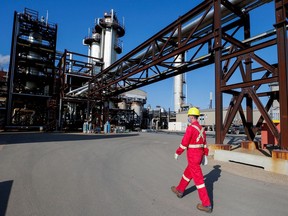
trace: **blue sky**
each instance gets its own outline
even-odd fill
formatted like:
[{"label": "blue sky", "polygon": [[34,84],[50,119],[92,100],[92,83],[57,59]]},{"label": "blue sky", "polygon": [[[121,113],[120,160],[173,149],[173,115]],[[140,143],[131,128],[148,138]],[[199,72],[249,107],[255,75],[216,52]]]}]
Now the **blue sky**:
[{"label": "blue sky", "polygon": [[[87,55],[87,47],[82,45],[83,38],[88,35],[88,28],[93,27],[95,18],[102,18],[105,11],[108,12],[112,9],[116,12],[119,20],[124,20],[126,34],[121,38],[123,42],[123,52],[119,57],[123,56],[181,16],[203,1],[197,0],[180,0],[176,1],[158,0],[89,0],[82,1],[68,0],[1,0],[0,15],[0,67],[7,69],[9,59],[11,43],[13,19],[14,11],[23,12],[25,7],[31,9],[38,11],[40,16],[46,16],[48,10],[48,21],[54,23],[58,24],[57,51],[64,51],[64,49]],[[184,91],[187,97],[187,103],[200,107],[201,109],[208,108],[209,104],[210,92],[215,94],[214,79],[214,65],[213,65],[190,72],[186,74],[187,87]],[[154,109],[158,104],[166,109],[173,109],[173,78],[166,80],[141,88],[148,93],[148,98],[146,106],[150,104]],[[273,2],[265,6],[261,6],[261,10],[255,12],[251,22],[253,31],[250,33],[254,36],[265,31],[272,29],[275,21],[273,9],[275,4]],[[224,98],[224,106],[228,106],[230,98]],[[213,100],[213,107],[216,105]],[[256,16],[261,14],[263,16]]]}]

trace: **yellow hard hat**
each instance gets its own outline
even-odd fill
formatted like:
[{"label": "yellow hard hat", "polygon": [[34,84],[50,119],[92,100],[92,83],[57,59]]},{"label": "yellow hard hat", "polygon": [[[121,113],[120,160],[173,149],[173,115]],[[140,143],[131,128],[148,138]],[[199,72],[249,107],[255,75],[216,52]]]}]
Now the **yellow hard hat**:
[{"label": "yellow hard hat", "polygon": [[194,107],[193,107],[189,109],[188,112],[188,117],[189,115],[200,116],[200,112],[198,108]]}]

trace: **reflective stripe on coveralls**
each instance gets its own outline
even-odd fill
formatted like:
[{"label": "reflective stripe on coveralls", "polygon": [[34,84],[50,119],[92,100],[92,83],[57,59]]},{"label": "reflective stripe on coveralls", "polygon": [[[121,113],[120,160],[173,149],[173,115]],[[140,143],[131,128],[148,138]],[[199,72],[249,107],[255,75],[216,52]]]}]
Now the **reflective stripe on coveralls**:
[{"label": "reflective stripe on coveralls", "polygon": [[204,134],[203,136],[204,128],[203,126],[201,130],[196,126],[194,125],[190,125],[193,127],[199,132],[199,134],[196,140],[196,142],[198,142],[200,138],[204,139]]},{"label": "reflective stripe on coveralls", "polygon": [[[205,183],[199,185],[195,185],[197,189],[200,189],[205,187]],[[182,178],[188,182],[192,181],[190,180],[192,179],[187,178],[183,173]]]},{"label": "reflective stripe on coveralls", "polygon": [[187,148],[188,147],[186,147],[181,144],[180,143],[179,147],[184,150]]},{"label": "reflective stripe on coveralls", "polygon": [[182,178],[188,182],[192,181],[190,180],[192,179],[187,178],[183,173]]},{"label": "reflective stripe on coveralls", "polygon": [[204,182],[203,184],[197,185],[196,186],[197,189],[200,189],[205,187],[205,186]]},{"label": "reflective stripe on coveralls", "polygon": [[[208,146],[205,144],[189,144],[188,148],[205,148]],[[181,144],[180,143],[179,147],[184,150],[187,148],[188,147],[186,147]]]},{"label": "reflective stripe on coveralls", "polygon": [[207,146],[208,145],[202,144],[189,144],[188,148],[206,148]]}]

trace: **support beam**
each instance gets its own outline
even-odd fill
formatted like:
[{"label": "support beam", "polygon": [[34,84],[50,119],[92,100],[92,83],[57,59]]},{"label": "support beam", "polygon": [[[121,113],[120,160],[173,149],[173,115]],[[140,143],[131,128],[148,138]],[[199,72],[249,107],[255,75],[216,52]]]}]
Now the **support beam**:
[{"label": "support beam", "polygon": [[280,143],[281,149],[288,149],[288,133],[287,135],[288,127],[288,96],[287,98],[288,92],[288,58],[287,53],[288,49],[287,38],[287,32],[286,27],[287,23],[286,16],[286,11],[285,2],[287,1],[281,0],[275,0],[275,9],[276,23],[275,25],[277,37],[277,50],[278,54],[279,74],[279,88],[280,118],[280,132],[281,130],[280,139]]},{"label": "support beam", "polygon": [[214,32],[215,42],[214,46],[215,56],[215,95],[216,101],[215,105],[216,127],[216,135],[215,139],[217,144],[223,144],[224,139],[225,135],[222,134],[223,124],[223,98],[221,90],[222,76],[222,63],[221,59],[222,55],[222,38],[221,17],[221,1],[219,0],[214,0]]}]

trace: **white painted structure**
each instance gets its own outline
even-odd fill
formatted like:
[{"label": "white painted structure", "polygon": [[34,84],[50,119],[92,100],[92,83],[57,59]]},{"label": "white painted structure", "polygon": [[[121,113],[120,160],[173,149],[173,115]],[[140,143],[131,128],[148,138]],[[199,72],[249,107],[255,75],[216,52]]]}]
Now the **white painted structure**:
[{"label": "white painted structure", "polygon": [[92,35],[92,40],[93,38],[91,45],[89,47],[88,55],[92,57],[99,58],[101,57],[101,53],[100,42],[101,35],[99,33],[95,32],[93,32]]},{"label": "white painted structure", "polygon": [[[276,100],[274,100],[272,105],[269,111],[270,116],[272,120],[280,120],[280,106],[278,101]],[[278,91],[279,91],[279,84],[277,83],[272,83],[269,85],[271,92]]]},{"label": "white painted structure", "polygon": [[117,54],[119,54],[123,51],[119,44],[119,37],[122,37],[125,33],[124,27],[119,23],[116,14],[113,9],[108,13],[104,13],[104,18],[98,18],[94,28],[92,32],[92,36],[87,37],[83,41],[83,45],[88,45],[88,56],[99,58],[103,58],[104,65],[104,69],[108,67],[117,60]]},{"label": "white painted structure", "polygon": [[120,97],[122,100],[122,101],[118,103],[118,108],[122,109],[126,109],[128,108],[135,111],[135,112],[140,119],[140,121],[142,120],[144,104],[145,106],[147,98],[147,93],[144,91],[139,89],[135,89],[124,93],[120,95]]},{"label": "white painted structure", "polygon": [[[199,119],[200,124],[203,125],[204,125],[212,129],[214,128],[216,119],[215,113],[215,109],[202,109],[204,110],[199,110],[201,111],[201,115]],[[172,122],[174,123],[187,125],[187,111],[183,111],[181,112],[176,114],[176,122]],[[260,114],[259,110],[255,109],[253,111],[253,122],[256,122],[259,118],[261,114]],[[233,122],[239,124],[241,124],[241,119],[239,113],[237,113],[235,117]],[[223,116],[226,116],[227,112],[227,110],[223,110]],[[167,129],[169,130],[173,130],[173,126],[172,126]]]},{"label": "white painted structure", "polygon": [[[181,109],[183,104],[184,104],[183,97],[184,99],[183,90],[184,78],[184,74],[179,74],[174,77],[174,110],[177,114],[178,113],[183,109]],[[184,56],[182,55],[180,55],[175,57],[175,61],[174,66],[177,67],[182,64],[183,64]]]},{"label": "white painted structure", "polygon": [[168,125],[168,130],[171,131],[182,131],[182,132],[186,130],[187,126],[187,123],[181,122],[169,122]]}]

